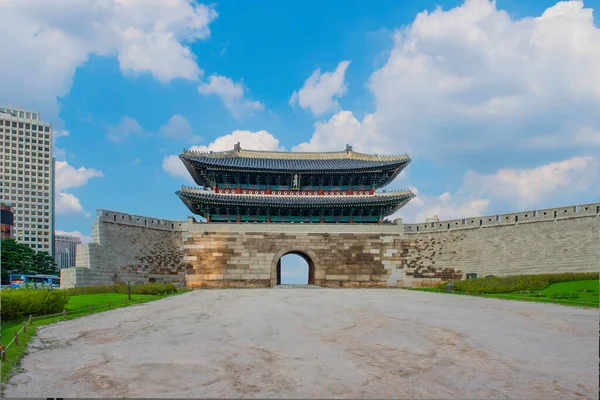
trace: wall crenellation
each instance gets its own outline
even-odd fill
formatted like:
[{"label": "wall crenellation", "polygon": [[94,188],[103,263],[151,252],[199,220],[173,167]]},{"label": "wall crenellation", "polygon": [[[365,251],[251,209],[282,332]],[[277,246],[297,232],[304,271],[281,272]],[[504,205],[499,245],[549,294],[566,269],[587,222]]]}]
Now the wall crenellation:
[{"label": "wall crenellation", "polygon": [[444,232],[442,231],[469,229],[474,229],[508,225],[549,221],[553,221],[572,218],[600,216],[600,203],[591,203],[575,206],[571,206],[547,209],[526,211],[516,213],[492,215],[493,216],[481,216],[452,220],[427,222],[423,223],[409,224],[403,224],[403,232],[408,234],[417,233]]},{"label": "wall crenellation", "polygon": [[124,225],[128,225],[148,228],[153,229],[173,231],[186,231],[186,221],[182,221],[168,220],[149,217],[106,210],[97,210],[97,219],[101,222],[110,222]]}]

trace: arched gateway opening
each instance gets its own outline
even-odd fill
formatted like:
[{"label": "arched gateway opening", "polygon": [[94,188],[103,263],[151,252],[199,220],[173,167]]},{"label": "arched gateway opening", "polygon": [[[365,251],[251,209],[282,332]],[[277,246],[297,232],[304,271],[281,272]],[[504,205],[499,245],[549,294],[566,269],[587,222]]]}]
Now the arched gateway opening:
[{"label": "arched gateway opening", "polygon": [[307,284],[315,284],[316,255],[311,251],[307,249],[298,249],[295,248],[291,249],[284,249],[277,253],[273,259],[271,273],[271,286],[282,285],[282,257],[289,255],[293,255],[301,257],[306,263],[308,266],[308,271]]}]

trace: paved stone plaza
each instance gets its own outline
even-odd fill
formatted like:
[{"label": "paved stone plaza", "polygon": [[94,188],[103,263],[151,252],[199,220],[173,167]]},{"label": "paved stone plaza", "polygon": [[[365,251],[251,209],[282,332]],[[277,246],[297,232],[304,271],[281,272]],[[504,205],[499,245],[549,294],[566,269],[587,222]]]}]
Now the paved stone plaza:
[{"label": "paved stone plaza", "polygon": [[200,290],[150,303],[111,311],[43,327],[22,364],[24,371],[12,378],[5,391],[6,397],[112,397],[265,398],[501,398],[554,399],[595,398],[597,394],[598,310],[561,306],[419,292],[397,289],[304,289],[291,287],[286,290],[270,289]]}]

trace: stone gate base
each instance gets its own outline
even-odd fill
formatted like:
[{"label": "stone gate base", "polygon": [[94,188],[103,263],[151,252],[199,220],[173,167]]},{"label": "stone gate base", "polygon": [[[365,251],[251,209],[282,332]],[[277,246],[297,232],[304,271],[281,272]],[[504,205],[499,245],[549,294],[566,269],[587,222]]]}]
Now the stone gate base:
[{"label": "stone gate base", "polygon": [[123,283],[168,282],[191,288],[251,288],[276,286],[280,281],[280,258],[287,254],[301,255],[309,264],[309,283],[324,287],[410,287],[414,285],[432,285],[443,279],[460,279],[461,273],[450,268],[420,267],[410,262],[408,256],[410,239],[403,233],[401,224],[242,224],[200,223],[191,218],[186,221],[169,221],[99,210],[93,226],[93,242],[78,246],[77,267],[61,270],[62,287]]},{"label": "stone gate base", "polygon": [[600,256],[600,203],[553,209],[416,224],[316,224],[200,223],[191,218],[186,221],[168,221],[98,209],[92,232],[92,243],[77,245],[76,268],[62,269],[61,287],[114,284],[119,283],[169,282],[182,287],[273,287],[280,282],[280,258],[287,254],[299,254],[309,264],[309,282],[324,287],[409,287],[431,286],[441,281],[462,279],[468,272],[479,276],[537,274],[563,272],[597,272]]}]

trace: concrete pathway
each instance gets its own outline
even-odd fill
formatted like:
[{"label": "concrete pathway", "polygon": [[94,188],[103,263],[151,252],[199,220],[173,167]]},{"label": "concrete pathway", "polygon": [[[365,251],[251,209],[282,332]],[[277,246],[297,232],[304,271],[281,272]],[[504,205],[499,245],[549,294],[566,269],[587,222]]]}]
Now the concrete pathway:
[{"label": "concrete pathway", "polygon": [[596,398],[598,381],[598,311],[556,305],[518,302],[391,289],[290,289],[202,290],[149,303],[111,311],[43,327],[22,364],[24,372],[15,375],[5,389],[6,397],[39,397],[266,398],[322,398],[553,399]]}]

